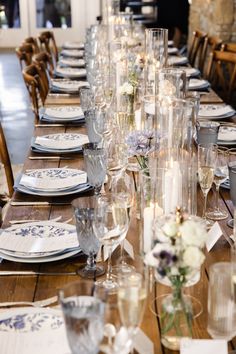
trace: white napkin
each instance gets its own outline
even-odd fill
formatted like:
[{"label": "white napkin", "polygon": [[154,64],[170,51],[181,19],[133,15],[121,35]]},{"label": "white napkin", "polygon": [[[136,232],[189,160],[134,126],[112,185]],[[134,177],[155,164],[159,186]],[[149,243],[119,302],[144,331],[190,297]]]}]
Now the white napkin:
[{"label": "white napkin", "polygon": [[57,65],[56,72],[61,74],[73,76],[73,75],[78,76],[86,76],[86,69],[69,68],[68,66],[68,68],[58,67]]},{"label": "white napkin", "polygon": [[193,75],[196,75],[200,72],[195,68],[184,68],[182,69],[186,72],[186,76],[189,77]]},{"label": "white napkin", "polygon": [[36,137],[35,142],[35,144],[40,145],[44,147],[49,148],[61,150],[68,149],[76,148],[85,144],[89,142],[88,136],[86,135],[78,134],[72,134],[75,136],[75,139],[71,140],[66,138],[68,136],[73,135],[71,134],[50,134],[52,135],[44,136],[40,136]]},{"label": "white napkin", "polygon": [[66,58],[62,58],[61,60],[60,58],[59,64],[71,66],[85,66],[85,60],[83,59],[78,59]]},{"label": "white napkin", "polygon": [[209,81],[197,79],[190,79],[189,86],[190,89],[196,88],[200,88],[203,87],[208,86],[209,83],[207,82]]},{"label": "white napkin", "polygon": [[235,128],[233,127],[221,126],[218,135],[218,140],[223,141],[236,141],[236,126]]},{"label": "white napkin", "polygon": [[60,106],[58,107],[46,108],[44,114],[51,117],[58,118],[73,118],[80,117],[84,116],[83,112],[80,106]]},{"label": "white napkin", "polygon": [[182,338],[180,344],[180,354],[200,354],[198,353],[207,354],[227,354],[228,352],[227,346],[227,342],[226,340],[214,339],[216,340],[208,339],[204,339],[200,340],[194,339]]},{"label": "white napkin", "polygon": [[199,114],[200,117],[218,117],[229,114],[230,113],[234,113],[234,111],[232,107],[228,105],[200,105]]},{"label": "white napkin", "polygon": [[173,54],[178,52],[178,48],[174,47],[170,47],[172,48],[168,48],[168,54]]},{"label": "white napkin", "polygon": [[29,174],[35,172],[35,170],[30,170],[28,174],[23,174],[20,180],[19,184],[24,186],[28,188],[46,191],[51,191],[68,189],[79,185],[87,182],[87,174],[86,172],[73,169],[64,169],[42,169],[38,170],[41,175],[37,178]]},{"label": "white napkin", "polygon": [[28,223],[20,225],[15,225],[3,230],[0,237],[0,249],[15,251],[15,252],[34,253],[61,251],[70,248],[78,247],[79,246],[77,234],[75,226],[67,224],[57,222],[45,221],[40,222],[36,222]]}]

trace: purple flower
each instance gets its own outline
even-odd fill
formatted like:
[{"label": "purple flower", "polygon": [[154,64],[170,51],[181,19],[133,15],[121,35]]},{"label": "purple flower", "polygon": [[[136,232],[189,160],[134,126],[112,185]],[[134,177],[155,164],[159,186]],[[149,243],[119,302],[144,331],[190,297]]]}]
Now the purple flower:
[{"label": "purple flower", "polygon": [[129,147],[129,152],[130,156],[146,156],[151,152],[157,150],[159,147],[160,136],[158,134],[155,136],[153,131],[132,131],[128,136],[126,140],[126,142]]}]

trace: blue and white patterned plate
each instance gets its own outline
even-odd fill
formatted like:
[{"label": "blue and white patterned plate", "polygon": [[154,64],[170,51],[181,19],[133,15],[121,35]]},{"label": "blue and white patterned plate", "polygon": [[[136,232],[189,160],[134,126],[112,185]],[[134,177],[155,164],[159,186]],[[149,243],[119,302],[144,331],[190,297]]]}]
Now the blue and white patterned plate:
[{"label": "blue and white patterned plate", "polygon": [[84,115],[80,107],[74,106],[67,107],[63,106],[57,106],[59,107],[55,107],[48,109],[44,107],[40,107],[39,111],[39,115],[40,119],[48,121],[59,121],[61,122],[66,121],[64,122],[73,121],[84,120]]},{"label": "blue and white patterned plate", "polygon": [[60,310],[45,308],[32,308],[27,307],[23,308],[17,308],[5,311],[0,314],[0,331],[1,353],[8,354],[18,354],[20,353],[25,354],[36,353],[34,354],[48,353],[67,354],[71,353],[67,340],[64,319]]},{"label": "blue and white patterned plate", "polygon": [[35,137],[32,138],[31,143],[31,147],[33,147],[41,151],[52,152],[62,152],[60,153],[67,152],[76,152],[81,151],[82,147],[82,145],[89,142],[88,137],[88,136],[84,134],[64,133],[60,133],[58,134],[52,134]]}]

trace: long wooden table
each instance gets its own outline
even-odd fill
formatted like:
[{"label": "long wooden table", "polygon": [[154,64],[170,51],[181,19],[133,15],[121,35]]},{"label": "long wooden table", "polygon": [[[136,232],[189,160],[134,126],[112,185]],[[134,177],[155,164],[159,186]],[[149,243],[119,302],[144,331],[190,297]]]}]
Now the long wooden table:
[{"label": "long wooden table", "polygon": [[[49,276],[45,275],[41,276],[34,275],[32,276],[0,276],[0,302],[11,301],[34,301],[56,295],[59,289],[64,285],[72,281],[79,280],[80,276]],[[220,222],[223,235],[214,247],[206,256],[206,260],[202,270],[201,280],[196,285],[186,289],[186,292],[194,296],[200,300],[203,306],[203,313],[194,321],[193,333],[195,338],[210,338],[206,330],[207,322],[207,301],[208,271],[211,264],[217,261],[225,261],[229,260],[229,254],[230,246],[229,235],[233,232],[227,225],[227,219]],[[50,205],[48,206],[10,206],[3,224],[3,228],[10,226],[9,221],[14,220],[28,219],[45,220],[52,219],[58,216],[62,215],[62,220],[66,220],[74,214],[71,205]],[[154,343],[155,354],[162,354],[175,353],[166,349],[161,345],[158,318],[154,315],[150,309],[150,305],[154,298],[159,295],[170,292],[170,288],[154,283],[152,292],[150,294],[141,328]],[[75,271],[79,265],[85,262],[85,257],[78,256],[72,258],[50,263],[34,264],[19,263],[3,260],[0,266],[0,270],[23,270],[46,271]],[[24,169],[58,167],[68,166],[72,168],[84,168],[82,155],[78,154],[72,154],[70,160],[51,161],[49,160],[31,160],[27,158],[24,165]],[[55,127],[42,126],[35,128],[35,136],[53,133],[72,132],[84,132],[86,128],[73,126],[69,125],[65,126]],[[15,191],[13,198],[14,201],[40,201],[44,200],[51,201],[69,202],[77,196],[75,195],[66,197],[48,198],[26,195]],[[134,212],[133,217],[128,233],[127,238],[132,244],[136,253],[139,253],[139,226]],[[221,189],[220,198],[220,207],[229,211],[229,220],[232,216],[233,207],[230,200],[228,191]],[[204,95],[202,101],[207,103],[212,102],[221,104],[222,102],[212,90],[208,95]],[[73,103],[69,99],[54,97],[47,100],[47,104],[58,104],[63,102],[63,104],[76,104],[73,97]],[[199,191],[197,200],[199,213],[202,209],[203,201],[202,195]],[[208,207],[212,206],[214,202],[212,192],[209,192]],[[229,345],[229,349],[235,348],[236,342],[232,341]],[[39,156],[30,151],[28,156]]]}]

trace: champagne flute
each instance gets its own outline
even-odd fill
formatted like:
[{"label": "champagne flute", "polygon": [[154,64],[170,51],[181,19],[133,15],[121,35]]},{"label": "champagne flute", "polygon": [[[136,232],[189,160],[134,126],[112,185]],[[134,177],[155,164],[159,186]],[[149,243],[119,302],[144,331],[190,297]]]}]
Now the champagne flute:
[{"label": "champagne flute", "polygon": [[125,205],[121,202],[112,198],[112,195],[105,195],[97,198],[97,205],[95,209],[95,219],[93,224],[94,232],[96,236],[99,240],[108,250],[108,263],[106,276],[106,280],[102,281],[101,284],[110,291],[115,291],[118,285],[112,278],[111,256],[113,248],[117,246],[125,237],[126,233],[128,229],[128,220],[127,209]]},{"label": "champagne flute", "polygon": [[121,271],[118,276],[119,289],[118,290],[118,306],[122,324],[127,330],[131,339],[135,336],[140,325],[141,324],[145,308],[147,295],[148,295],[148,270],[141,257],[135,257],[135,260],[132,260],[131,257],[126,257],[125,261],[129,266],[129,272],[122,270]]},{"label": "champagne flute", "polygon": [[216,191],[215,208],[212,210],[207,212],[206,214],[207,218],[211,219],[212,220],[222,220],[227,218],[228,216],[228,212],[219,208],[219,189],[221,184],[225,182],[228,177],[228,149],[226,148],[220,147],[222,148],[218,148],[217,155],[217,161],[214,172],[214,181],[213,181],[216,187]]},{"label": "champagne flute", "polygon": [[198,172],[199,182],[204,198],[204,202],[203,213],[202,218],[206,221],[207,225],[207,226],[211,226],[213,224],[208,220],[206,218],[206,214],[207,196],[210,189],[212,185],[214,178],[214,173],[217,155],[217,146],[214,144],[210,144],[206,146],[200,145],[198,145]]}]

